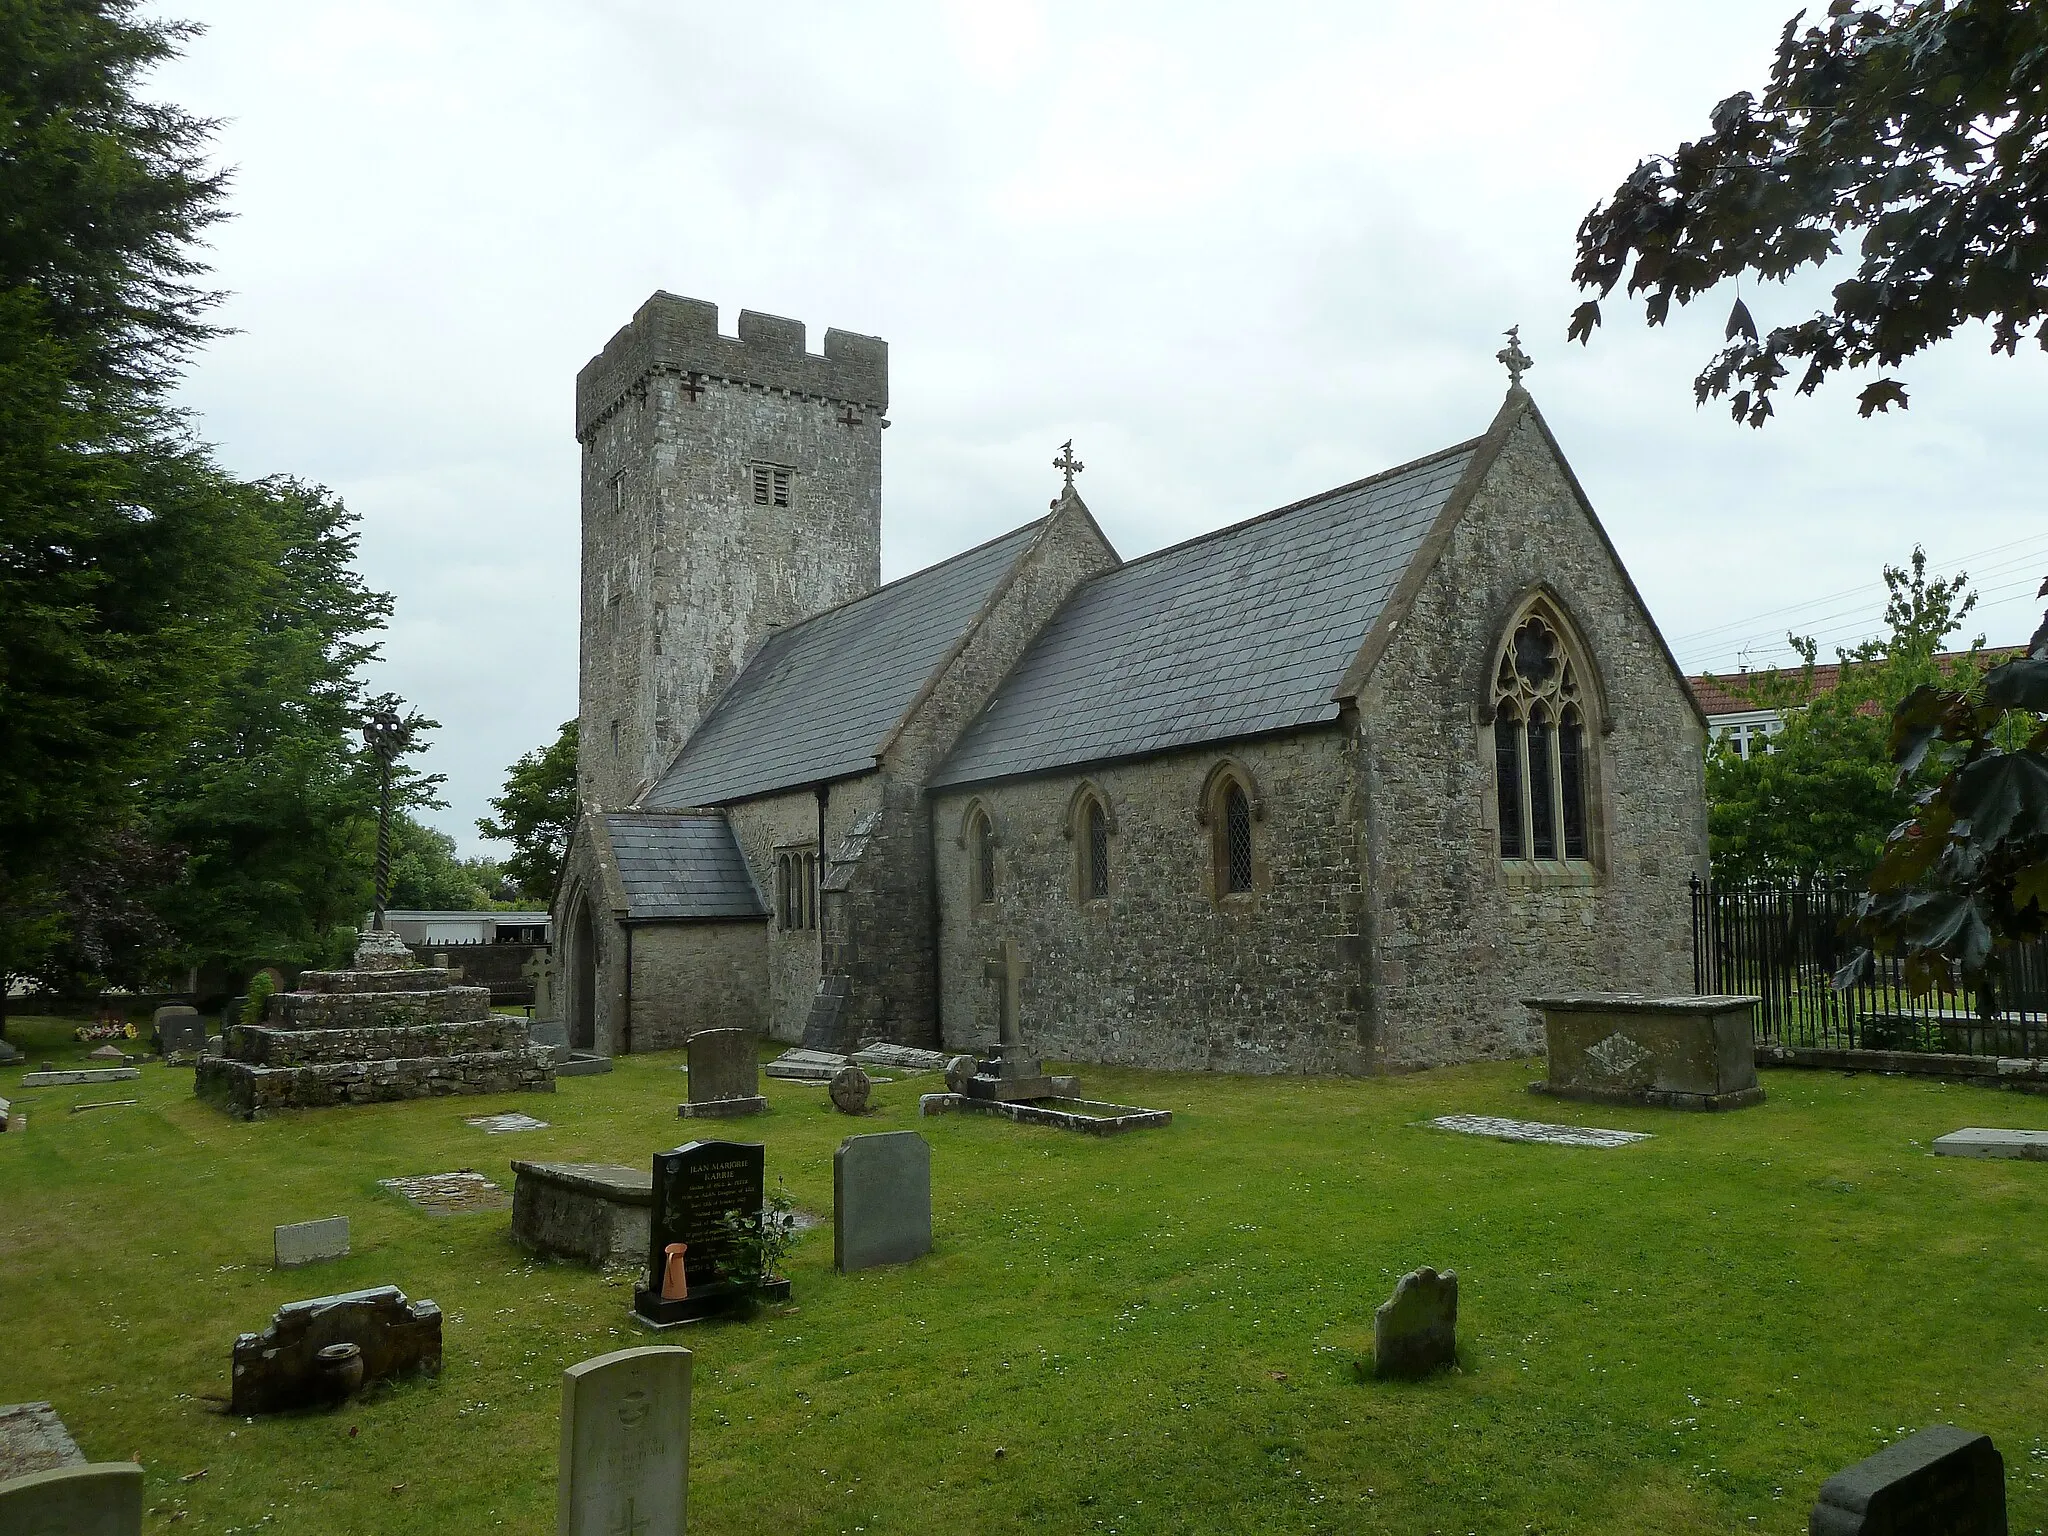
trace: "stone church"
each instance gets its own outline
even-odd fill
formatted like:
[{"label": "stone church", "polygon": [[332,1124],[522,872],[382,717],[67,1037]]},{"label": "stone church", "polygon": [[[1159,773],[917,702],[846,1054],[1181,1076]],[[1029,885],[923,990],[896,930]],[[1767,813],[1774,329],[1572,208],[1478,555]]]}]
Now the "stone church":
[{"label": "stone church", "polygon": [[1690,991],[1689,874],[1705,874],[1704,723],[1679,670],[1535,403],[1517,380],[1484,432],[1467,441],[1139,559],[1121,559],[1068,479],[1048,513],[913,575],[880,585],[881,441],[889,398],[885,342],[832,329],[812,354],[800,323],[745,311],[725,337],[712,304],[658,292],[579,374],[575,430],[581,449],[580,815],[553,909],[571,1042],[608,1053],[676,1047],[699,1028],[737,1026],[831,1050],[877,1040],[961,1050],[993,1039],[999,986],[1017,968],[1024,1034],[1046,1058],[1230,1071],[1380,1073],[1541,1049],[1524,996],[1582,990]]}]

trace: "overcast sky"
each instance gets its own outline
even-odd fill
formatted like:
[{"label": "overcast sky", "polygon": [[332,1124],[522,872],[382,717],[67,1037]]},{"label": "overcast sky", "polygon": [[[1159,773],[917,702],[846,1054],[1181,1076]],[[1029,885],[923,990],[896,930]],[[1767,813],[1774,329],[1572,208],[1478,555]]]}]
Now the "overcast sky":
[{"label": "overcast sky", "polygon": [[[1295,5],[522,3],[518,0],[195,0],[160,8],[208,27],[153,90],[223,122],[217,148],[236,174],[213,265],[231,335],[197,359],[183,396],[228,466],[248,476],[282,470],[332,486],[363,519],[362,568],[398,605],[375,681],[444,723],[428,756],[451,805],[434,819],[471,851],[488,851],[472,827],[510,762],[575,714],[578,526],[573,374],[657,287],[716,302],[728,334],[741,307],[861,332],[891,343],[893,428],[885,438],[884,578],[898,576],[1038,515],[1057,486],[1052,453],[1074,437],[1087,501],[1121,553],[1139,555],[1481,432],[1507,384],[1493,354],[1516,321],[1537,364],[1527,381],[1682,662],[1726,669],[1781,660],[1787,626],[1847,644],[1876,628],[1883,566],[1923,542],[1938,567],[1971,569],[1993,643],[2025,637],[2048,560],[2048,371],[2038,350],[1993,360],[1980,333],[1907,365],[1908,414],[1860,422],[1849,381],[1754,432],[1692,402],[1691,379],[1718,341],[1731,290],[1652,333],[1618,301],[1590,350],[1564,344],[1576,223],[1644,155],[1701,134],[1716,100],[1762,81],[1791,0]],[[1744,287],[1762,326],[1803,316],[1818,291]]]}]

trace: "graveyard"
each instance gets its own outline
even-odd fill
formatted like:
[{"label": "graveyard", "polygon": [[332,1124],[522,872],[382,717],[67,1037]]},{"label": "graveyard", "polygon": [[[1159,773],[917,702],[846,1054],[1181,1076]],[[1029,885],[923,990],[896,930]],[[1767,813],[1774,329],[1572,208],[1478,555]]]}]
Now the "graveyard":
[{"label": "graveyard", "polygon": [[[619,1057],[614,1071],[535,1092],[358,1105],[239,1122],[194,1097],[192,1069],[145,1060],[133,1081],[23,1088],[26,1069],[87,1065],[67,1019],[12,1020],[29,1061],[0,1075],[27,1133],[0,1135],[0,1290],[8,1323],[0,1401],[50,1401],[90,1461],[141,1463],[145,1531],[427,1532],[554,1529],[563,1372],[599,1354],[657,1343],[692,1350],[690,1529],[721,1533],[968,1531],[1801,1532],[1822,1481],[1912,1431],[1947,1421],[1990,1434],[2004,1457],[2013,1531],[2048,1526],[2048,1258],[2037,1238],[2035,1161],[1932,1156],[1934,1139],[1974,1124],[2048,1131],[2048,1099],[1869,1074],[1769,1070],[1763,1104],[1708,1115],[1531,1096],[1540,1062],[1488,1063],[1369,1081],[1082,1069],[1092,1097],[1171,1110],[1171,1124],[1106,1138],[988,1116],[917,1116],[939,1076],[878,1073],[863,1115],[836,1112],[823,1085],[764,1078],[767,1112],[711,1124],[679,1118],[682,1052]],[[764,1144],[767,1182],[812,1218],[785,1262],[789,1301],[656,1334],[631,1321],[637,1266],[601,1271],[531,1256],[511,1240],[513,1160],[646,1166],[653,1154],[705,1135]],[[294,1300],[389,1285],[441,1312],[442,1370],[378,1383],[337,1407],[229,1415],[231,1347]],[[841,1275],[834,1267],[834,1154],[848,1135],[910,1130],[930,1143],[933,1250],[914,1262]],[[1457,1366],[1419,1381],[1376,1380],[1371,1369],[1375,1309],[1419,1267],[1457,1271]],[[1452,1114],[1554,1122],[1644,1135],[1599,1146],[1451,1134],[1425,1122]],[[275,1267],[274,1227],[346,1216],[346,1256]],[[446,1215],[416,1206],[382,1181],[470,1173]]]}]

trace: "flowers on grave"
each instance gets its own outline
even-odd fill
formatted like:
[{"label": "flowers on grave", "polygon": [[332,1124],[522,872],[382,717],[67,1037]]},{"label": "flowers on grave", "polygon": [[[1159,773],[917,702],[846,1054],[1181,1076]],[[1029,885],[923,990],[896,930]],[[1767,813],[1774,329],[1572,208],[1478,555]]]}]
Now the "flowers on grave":
[{"label": "flowers on grave", "polygon": [[729,1243],[724,1275],[745,1291],[759,1290],[767,1281],[779,1279],[781,1266],[797,1234],[793,1200],[779,1178],[775,1189],[766,1194],[760,1212],[728,1212],[720,1222]]}]

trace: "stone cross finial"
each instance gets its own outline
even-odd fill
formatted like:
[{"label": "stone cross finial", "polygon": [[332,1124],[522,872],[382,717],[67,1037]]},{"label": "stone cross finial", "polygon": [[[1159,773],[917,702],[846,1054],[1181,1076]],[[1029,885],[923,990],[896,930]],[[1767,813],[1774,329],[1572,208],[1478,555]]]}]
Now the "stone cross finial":
[{"label": "stone cross finial", "polygon": [[998,1041],[1003,1044],[1021,1044],[1021,984],[1031,973],[1031,966],[1021,959],[1015,941],[1006,939],[1000,952],[985,963],[984,978],[999,985]]},{"label": "stone cross finial", "polygon": [[1064,491],[1069,492],[1073,490],[1075,476],[1086,467],[1074,457],[1072,439],[1068,439],[1063,445],[1060,454],[1053,462],[1053,467],[1063,470],[1064,480]]},{"label": "stone cross finial", "polygon": [[1513,325],[1505,332],[1510,344],[1496,353],[1496,358],[1510,371],[1511,387],[1520,388],[1522,374],[1533,367],[1533,361],[1522,349],[1519,339],[1519,325]]}]

